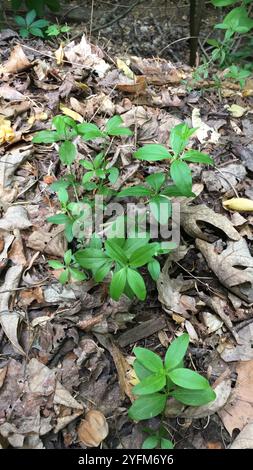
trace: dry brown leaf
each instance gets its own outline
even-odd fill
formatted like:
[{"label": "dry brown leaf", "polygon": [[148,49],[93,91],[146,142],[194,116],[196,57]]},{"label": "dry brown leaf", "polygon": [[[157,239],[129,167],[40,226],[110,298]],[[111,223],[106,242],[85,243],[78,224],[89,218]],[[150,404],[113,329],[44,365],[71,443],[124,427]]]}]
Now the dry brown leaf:
[{"label": "dry brown leaf", "polygon": [[[35,301],[40,304],[44,302],[44,298],[43,291],[41,287],[35,287],[37,288],[21,291],[19,297],[19,305],[23,307],[27,307],[28,306]],[[45,317],[49,320],[51,319],[47,317]],[[39,317],[34,320],[38,320]]]},{"label": "dry brown leaf", "polygon": [[[88,43],[88,42],[84,34],[79,44],[75,45],[74,41],[65,46],[64,51],[65,56],[69,62],[75,64],[77,63],[84,66],[85,68],[95,70],[95,71],[101,79],[110,67],[101,57],[102,54],[99,48]],[[76,67],[73,65],[74,69]]]},{"label": "dry brown leaf", "polygon": [[236,384],[232,391],[229,401],[219,413],[224,425],[231,436],[234,429],[243,429],[245,425],[252,423],[253,419],[253,360],[245,362],[240,362],[237,364],[236,371],[238,373]]},{"label": "dry brown leaf", "polygon": [[42,229],[34,231],[29,237],[27,242],[27,246],[33,250],[42,252],[58,257],[62,258],[67,248],[67,242],[62,227],[58,227],[51,230],[51,232],[47,232]]},{"label": "dry brown leaf", "polygon": [[0,87],[0,97],[8,101],[23,101],[25,98],[23,94],[6,84],[5,84]]},{"label": "dry brown leaf", "polygon": [[211,127],[203,121],[201,120],[200,113],[200,109],[196,108],[194,108],[192,112],[192,127],[197,128],[195,134],[198,139],[200,143],[210,142],[211,143],[217,143],[219,140],[220,136],[221,135],[217,132]]},{"label": "dry brown leaf", "polygon": [[28,219],[28,215],[27,211],[24,207],[20,205],[20,206],[16,205],[18,206],[10,206],[7,210],[5,216],[1,219],[0,220],[0,229],[8,231],[12,231],[16,229],[25,229],[29,228],[32,224],[31,223]]},{"label": "dry brown leaf", "polygon": [[164,85],[180,83],[184,75],[182,71],[177,67],[171,63],[163,59],[144,59],[139,57],[131,56],[131,62],[146,78],[148,84],[156,85],[160,86]]},{"label": "dry brown leaf", "polygon": [[16,73],[27,69],[31,67],[31,63],[25,54],[21,46],[22,45],[19,45],[15,46],[11,53],[10,57],[7,62],[3,65],[3,69],[2,70],[7,73]]},{"label": "dry brown leaf", "polygon": [[15,311],[9,311],[9,301],[13,290],[18,287],[23,268],[23,266],[16,265],[9,268],[6,274],[4,283],[1,287],[0,294],[0,322],[3,329],[7,337],[17,352],[22,355],[26,355],[19,343],[17,333],[18,335],[18,327],[22,316],[14,310]]},{"label": "dry brown leaf", "polygon": [[122,92],[130,94],[134,94],[138,95],[142,94],[146,91],[147,85],[146,81],[145,76],[136,76],[134,81],[131,85],[131,83],[123,84],[121,83],[116,86],[117,89]]},{"label": "dry brown leaf", "polygon": [[221,357],[224,361],[228,362],[241,361],[248,361],[253,360],[253,350],[252,346],[253,342],[253,325],[252,323],[240,329],[238,333],[239,339],[239,343],[235,346],[232,344],[225,344],[223,348],[220,352]]},{"label": "dry brown leaf", "polygon": [[223,285],[226,287],[239,297],[249,303],[253,302],[253,258],[251,255],[245,239],[241,238],[240,240],[234,242],[230,241],[227,243],[227,247],[220,253],[216,253],[215,246],[203,240],[196,239],[196,246],[201,251],[207,262],[209,267],[215,274]]},{"label": "dry brown leaf", "polygon": [[184,202],[181,207],[181,221],[180,223],[188,234],[193,237],[208,241],[210,241],[210,236],[206,233],[199,227],[198,223],[207,223],[220,230],[224,232],[227,236],[229,238],[233,240],[239,240],[241,237],[228,219],[222,215],[215,212],[211,209],[204,205],[191,206]]},{"label": "dry brown leaf", "polygon": [[7,366],[6,366],[0,369],[0,388],[2,387],[4,382],[7,371]]},{"label": "dry brown leaf", "polygon": [[9,151],[5,152],[4,156],[1,157],[0,174],[0,199],[2,204],[4,205],[14,200],[17,194],[17,188],[12,188],[13,176],[16,170],[32,153],[33,145],[21,145],[23,146],[18,146]]},{"label": "dry brown leaf", "polygon": [[98,447],[101,442],[107,437],[109,430],[107,422],[104,416],[100,411],[96,410],[91,410],[86,414],[84,422],[83,420],[78,428],[78,435],[79,439],[82,443],[88,447]]},{"label": "dry brown leaf", "polygon": [[27,262],[26,257],[24,252],[24,248],[21,236],[18,236],[13,242],[10,250],[8,254],[8,258],[15,264],[25,266]]}]

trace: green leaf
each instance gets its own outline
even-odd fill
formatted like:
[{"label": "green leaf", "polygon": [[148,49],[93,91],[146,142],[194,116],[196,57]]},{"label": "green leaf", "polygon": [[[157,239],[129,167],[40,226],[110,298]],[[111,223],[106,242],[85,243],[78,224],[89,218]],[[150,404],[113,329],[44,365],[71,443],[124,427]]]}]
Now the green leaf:
[{"label": "green leaf", "polygon": [[111,184],[115,184],[119,176],[119,171],[117,167],[111,167],[111,168],[107,170],[109,175],[108,174],[108,178]]},{"label": "green leaf", "polygon": [[223,29],[227,29],[232,31],[235,33],[239,33],[243,34],[249,32],[253,27],[253,21],[248,15],[247,9],[244,7],[237,7],[230,11],[223,20],[223,23],[217,24],[216,23],[215,28]]},{"label": "green leaf", "polygon": [[46,28],[44,27],[48,26],[49,22],[47,20],[43,19],[39,19],[32,23],[32,27],[42,28]]},{"label": "green leaf", "polygon": [[142,246],[136,250],[132,253],[129,260],[129,264],[134,268],[140,267],[145,265],[146,264],[151,261],[152,257],[156,254],[158,247],[156,243],[152,243],[147,245]]},{"label": "green leaf", "polygon": [[128,414],[130,418],[137,421],[141,420],[150,419],[160,414],[164,410],[166,403],[167,398],[165,394],[155,393],[155,394],[143,396],[138,398],[134,402],[130,408]]},{"label": "green leaf", "polygon": [[153,216],[159,223],[163,225],[167,223],[169,218],[170,218],[172,211],[172,204],[170,200],[168,200],[168,198],[161,195],[158,195],[153,198],[149,201],[150,210]]},{"label": "green leaf", "polygon": [[133,367],[135,372],[137,376],[140,381],[153,374],[152,372],[145,367],[136,359],[135,360],[133,364]]},{"label": "green leaf", "polygon": [[60,188],[57,193],[59,200],[61,204],[65,204],[67,203],[69,198],[67,190],[64,188]]},{"label": "green leaf", "polygon": [[[170,197],[182,196],[182,194],[178,187],[174,185],[170,185],[165,188],[162,189],[161,195],[164,195]],[[192,195],[194,195],[193,192]]]},{"label": "green leaf", "polygon": [[75,144],[69,141],[66,141],[62,143],[59,149],[59,156],[62,163],[66,165],[71,165],[75,159],[77,155],[77,150]]},{"label": "green leaf", "polygon": [[68,282],[69,275],[69,271],[67,269],[65,270],[61,273],[59,277],[59,282],[62,284],[66,284],[64,283]]},{"label": "green leaf", "polygon": [[165,367],[167,371],[174,369],[180,364],[186,353],[187,349],[189,345],[189,336],[186,332],[173,341],[169,347],[166,353],[165,358]]},{"label": "green leaf", "polygon": [[147,233],[139,233],[134,235],[136,235],[137,236],[129,237],[125,242],[123,248],[126,255],[129,258],[133,252],[140,248],[140,247],[145,246],[149,243],[150,237]]},{"label": "green leaf", "polygon": [[89,171],[84,174],[82,178],[82,184],[84,185],[90,181],[94,176],[94,170],[90,171]]},{"label": "green leaf", "polygon": [[79,161],[79,162],[84,168],[88,170],[92,170],[94,169],[93,166],[92,162],[82,159],[82,160]]},{"label": "green leaf", "polygon": [[172,162],[170,169],[170,175],[176,186],[180,191],[182,195],[189,197],[192,193],[192,181],[191,172],[187,164],[184,162],[180,160],[176,160]]},{"label": "green leaf", "polygon": [[21,16],[15,16],[14,18],[17,25],[21,27],[26,27],[26,20]]},{"label": "green leaf", "polygon": [[160,391],[164,388],[166,383],[166,379],[165,374],[156,374],[148,376],[144,379],[138,384],[133,387],[132,391],[134,395],[147,395]]},{"label": "green leaf", "polygon": [[128,128],[122,126],[123,122],[123,119],[119,116],[117,115],[108,120],[108,121],[106,125],[106,133],[111,136],[129,136],[133,135],[133,132]]},{"label": "green leaf", "polygon": [[84,140],[91,140],[101,137],[99,138],[103,138],[104,137],[104,133],[94,124],[90,123],[81,123],[83,124],[78,124],[77,127],[78,134],[80,134]]},{"label": "green leaf", "polygon": [[48,263],[51,268],[56,269],[60,269],[64,268],[64,265],[58,261],[56,260],[49,260]]},{"label": "green leaf", "polygon": [[94,280],[97,282],[102,282],[106,276],[110,271],[112,264],[112,262],[110,261],[108,261],[105,263],[97,269],[94,273]]},{"label": "green leaf", "polygon": [[216,395],[214,391],[210,386],[209,388],[202,390],[187,390],[183,388],[177,388],[174,391],[170,392],[170,395],[180,402],[186,405],[191,406],[199,406],[204,405],[216,399]]},{"label": "green leaf", "polygon": [[161,449],[173,449],[174,447],[174,446],[171,440],[163,438],[161,438]]},{"label": "green leaf", "polygon": [[65,214],[60,213],[53,216],[47,218],[47,221],[52,223],[55,224],[64,224],[70,221],[70,218]]},{"label": "green leaf", "polygon": [[21,28],[19,32],[20,36],[23,38],[28,38],[30,33],[29,34],[29,30],[26,28]]},{"label": "green leaf", "polygon": [[82,272],[76,268],[69,268],[69,271],[72,277],[77,280],[80,281],[81,281],[85,280],[87,276]]},{"label": "green leaf", "polygon": [[66,251],[64,255],[64,261],[67,266],[69,266],[71,262],[72,258],[72,250],[70,249]]},{"label": "green leaf", "polygon": [[187,144],[191,135],[196,131],[196,128],[189,128],[187,124],[183,123],[176,126],[171,130],[170,139],[170,144],[172,149],[175,154],[175,156],[177,156],[183,151]]},{"label": "green leaf", "polygon": [[142,445],[142,449],[153,449],[157,447],[159,443],[159,438],[155,435],[151,436],[150,436],[145,439]]},{"label": "green leaf", "polygon": [[138,299],[143,300],[141,301],[145,300],[146,296],[146,288],[145,283],[141,275],[136,271],[128,267],[127,272],[127,281],[130,287]]},{"label": "green leaf", "polygon": [[56,131],[46,130],[45,131],[41,131],[34,136],[32,140],[33,143],[37,143],[38,144],[42,143],[44,144],[57,142],[59,139],[58,133]]},{"label": "green leaf", "polygon": [[162,369],[163,371],[163,362],[161,358],[158,355],[151,351],[145,348],[139,347],[135,347],[133,351],[139,363],[141,363],[144,367],[153,372],[159,373]]},{"label": "green leaf", "polygon": [[154,281],[157,281],[160,275],[160,264],[155,258],[148,263],[148,270],[151,276]]},{"label": "green leaf", "polygon": [[124,189],[118,193],[117,192],[117,197],[148,197],[152,194],[150,189],[144,186],[138,185]]},{"label": "green leaf", "polygon": [[238,0],[211,0],[211,3],[216,7],[221,7],[228,6],[234,4],[238,2]]},{"label": "green leaf", "polygon": [[69,220],[65,225],[65,231],[64,229],[65,236],[67,240],[69,243],[72,242],[73,238],[74,238],[72,230],[73,225],[73,221],[70,219]]},{"label": "green leaf", "polygon": [[122,269],[118,271],[113,275],[110,286],[110,294],[112,298],[113,299],[117,301],[118,301],[124,291],[124,290],[126,283],[126,276],[127,276],[126,272],[126,268],[122,268]]},{"label": "green leaf", "polygon": [[77,251],[74,256],[77,263],[84,268],[89,269],[97,269],[101,267],[108,259],[108,258],[104,252],[99,249],[91,248],[85,248],[87,249]]},{"label": "green leaf", "polygon": [[105,243],[105,247],[107,255],[113,260],[118,262],[124,265],[127,264],[128,260],[128,259],[125,254],[123,249],[119,246],[116,240],[112,238],[113,239],[108,239]]},{"label": "green leaf", "polygon": [[29,31],[33,36],[40,37],[44,38],[44,34],[42,30],[39,28],[38,28],[31,26],[29,29]]},{"label": "green leaf", "polygon": [[214,162],[212,158],[208,155],[204,153],[200,152],[196,150],[190,150],[186,152],[185,152],[181,158],[182,160],[189,161],[195,163],[201,163],[214,165]]},{"label": "green leaf", "polygon": [[134,157],[140,160],[149,161],[158,161],[172,158],[172,155],[168,152],[167,148],[161,145],[157,144],[148,144],[139,149],[135,152],[134,153]]},{"label": "green leaf", "polygon": [[165,181],[165,174],[162,172],[158,172],[160,173],[154,173],[147,177],[145,180],[148,184],[150,186],[157,192],[158,192]]},{"label": "green leaf", "polygon": [[34,9],[30,11],[26,14],[26,22],[27,26],[30,26],[32,24],[36,17],[36,12]]},{"label": "green leaf", "polygon": [[209,383],[206,379],[196,372],[189,369],[183,368],[177,368],[179,369],[174,369],[168,373],[169,378],[177,385],[184,388],[189,389],[199,390],[206,389],[210,387]]}]

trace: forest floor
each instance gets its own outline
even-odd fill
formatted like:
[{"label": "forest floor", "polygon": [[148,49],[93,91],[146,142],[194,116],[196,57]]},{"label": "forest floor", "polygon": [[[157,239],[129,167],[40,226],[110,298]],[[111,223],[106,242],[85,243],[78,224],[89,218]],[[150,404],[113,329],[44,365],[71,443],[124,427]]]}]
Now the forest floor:
[{"label": "forest floor", "polygon": [[[148,348],[162,356],[173,339],[186,330],[191,340],[186,364],[208,377],[218,396],[215,402],[203,407],[183,407],[170,410],[164,424],[177,448],[222,449],[243,444],[235,438],[243,429],[245,446],[252,444],[253,391],[253,219],[249,211],[229,210],[222,204],[228,199],[242,197],[253,199],[252,175],[253,169],[253,84],[250,78],[242,88],[220,75],[219,85],[209,80],[195,82],[183,49],[177,43],[164,59],[154,57],[168,43],[164,40],[148,53],[145,40],[140,40],[145,21],[137,20],[136,41],[126,48],[133,25],[125,19],[131,26],[123,38],[117,55],[115,43],[107,47],[90,46],[85,37],[78,37],[70,46],[57,40],[45,42],[40,39],[23,40],[11,29],[0,31],[0,161],[0,196],[2,217],[0,221],[0,258],[1,282],[0,295],[0,446],[39,448],[84,448],[77,430],[88,409],[98,409],[106,418],[110,431],[101,444],[103,448],[140,448],[144,438],[143,423],[135,423],[129,419],[127,412],[133,398],[131,389],[136,380],[133,373],[133,347],[137,345]],[[170,129],[183,121],[198,129],[191,145],[212,156],[215,162],[214,168],[191,164],[196,198],[187,205],[181,228],[181,249],[172,253],[170,272],[162,271],[162,283],[156,283],[145,275],[148,293],[146,302],[132,301],[123,296],[117,303],[109,298],[107,281],[99,285],[92,281],[72,282],[62,287],[58,280],[59,273],[48,268],[48,259],[62,259],[68,245],[62,228],[46,221],[60,210],[58,199],[50,185],[64,175],[65,170],[59,162],[57,144],[35,145],[31,140],[38,130],[51,129],[51,119],[59,113],[102,126],[115,114],[121,115],[125,125],[134,130],[134,136],[115,139],[107,155],[121,171],[120,186],[127,186],[143,181],[143,177],[167,166],[163,163],[136,162],[132,155],[136,147],[153,142],[168,145]],[[77,161],[87,155],[95,155],[96,145],[77,140],[78,157],[72,171],[81,172]],[[187,19],[182,16],[181,36],[187,36]],[[159,420],[154,418],[145,424],[155,429]],[[168,36],[169,44],[179,37]],[[175,66],[170,60],[182,60]]]}]

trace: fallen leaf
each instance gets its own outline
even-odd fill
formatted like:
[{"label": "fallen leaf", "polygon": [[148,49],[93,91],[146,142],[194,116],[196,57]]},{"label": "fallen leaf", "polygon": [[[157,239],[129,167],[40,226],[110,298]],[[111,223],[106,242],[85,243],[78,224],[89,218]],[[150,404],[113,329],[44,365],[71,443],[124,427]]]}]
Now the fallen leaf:
[{"label": "fallen leaf", "polygon": [[10,57],[7,62],[5,62],[2,69],[4,72],[11,73],[16,73],[27,69],[31,67],[31,63],[25,54],[21,46],[22,45],[17,44],[19,45],[15,46],[11,53]]},{"label": "fallen leaf", "polygon": [[218,330],[222,327],[223,323],[217,316],[212,314],[213,313],[208,312],[204,311],[206,312],[202,312],[202,315],[203,321],[206,327],[208,328],[207,333],[210,334],[217,331]]},{"label": "fallen leaf", "polygon": [[230,449],[253,449],[253,422],[251,422],[246,425],[235,439],[232,444],[231,443]]},{"label": "fallen leaf", "polygon": [[96,410],[90,410],[86,415],[84,421],[82,421],[78,428],[78,435],[79,439],[82,443],[88,447],[98,447],[103,440],[107,437],[109,430],[107,422],[104,416],[100,411]]},{"label": "fallen leaf", "polygon": [[228,432],[232,435],[234,429],[242,430],[247,425],[251,423],[252,425],[253,417],[253,396],[252,392],[253,388],[253,360],[245,362],[239,362],[236,367],[237,378],[235,386],[228,401],[224,407],[219,413],[221,419]]},{"label": "fallen leaf", "polygon": [[22,101],[25,99],[24,95],[10,86],[6,84],[5,84],[0,87],[0,97],[1,97],[8,101]]},{"label": "fallen leaf", "polygon": [[198,205],[192,206],[185,203],[181,205],[181,219],[180,223],[186,232],[191,236],[195,238],[199,238],[203,240],[210,241],[210,236],[201,229],[198,224],[201,223],[207,223],[215,228],[217,228],[225,233],[227,237],[233,240],[238,240],[241,238],[239,234],[233,226],[231,222],[224,216],[215,212],[211,209],[204,205]]},{"label": "fallen leaf", "polygon": [[70,42],[64,49],[65,56],[70,63],[74,63],[73,64],[74,69],[76,63],[82,65],[87,69],[94,70],[101,79],[105,74],[110,67],[99,55],[101,55],[101,50],[97,47],[89,44],[84,34],[79,44],[75,45],[74,41]]},{"label": "fallen leaf", "polygon": [[0,389],[3,386],[5,378],[7,371],[7,366],[6,366],[0,369]]},{"label": "fallen leaf", "polygon": [[116,57],[116,61],[118,69],[124,73],[124,75],[130,79],[134,79],[134,74],[127,64],[127,63],[122,60],[123,59],[117,58]]},{"label": "fallen leaf", "polygon": [[68,108],[62,104],[60,104],[60,109],[64,115],[68,116],[75,120],[81,123],[83,122],[83,118],[80,114],[75,111],[72,110]]},{"label": "fallen leaf", "polygon": [[203,240],[196,239],[196,246],[201,251],[207,262],[209,267],[215,274],[223,285],[226,287],[239,297],[249,303],[253,302],[253,258],[251,255],[245,239],[241,238],[240,240],[235,242],[229,241],[227,243],[227,247],[220,253],[216,253],[215,246]]},{"label": "fallen leaf", "polygon": [[194,135],[196,135],[200,143],[208,142],[212,143],[216,143],[218,142],[220,138],[220,134],[217,132],[207,124],[201,120],[200,113],[200,109],[196,108],[194,108],[192,112],[192,127],[197,128],[197,129]]},{"label": "fallen leaf", "polygon": [[11,126],[11,121],[8,120],[0,116],[0,145],[5,144],[3,143],[8,143],[13,141],[15,134],[13,129]]},{"label": "fallen leaf", "polygon": [[252,363],[253,357],[253,350],[252,346],[253,342],[253,324],[249,324],[249,325],[245,327],[240,329],[238,333],[239,339],[239,344],[236,345],[232,344],[227,344],[223,349],[220,353],[221,358],[226,362],[243,361],[251,361]]},{"label": "fallen leaf", "polygon": [[231,163],[231,164],[226,165],[226,167],[219,170],[220,171],[214,170],[206,170],[202,172],[201,179],[205,184],[209,192],[225,192],[236,186],[240,182],[244,180],[246,176],[246,170],[244,165],[240,164]]},{"label": "fallen leaf", "polygon": [[58,257],[62,258],[67,249],[67,242],[62,227],[53,228],[50,232],[42,229],[37,230],[32,233],[29,237],[27,242],[27,246],[33,250],[42,252]]},{"label": "fallen leaf", "polygon": [[57,65],[61,65],[63,63],[64,57],[64,43],[61,42],[61,43],[58,49],[54,52],[56,60]]},{"label": "fallen leaf", "polygon": [[12,202],[15,198],[17,194],[17,188],[12,188],[13,176],[16,170],[32,153],[33,145],[21,145],[23,146],[18,146],[9,151],[5,152],[4,156],[1,157],[0,174],[0,199],[2,204],[8,203]]},{"label": "fallen leaf", "polygon": [[2,229],[8,231],[12,231],[15,229],[25,229],[29,228],[32,224],[31,223],[28,219],[28,214],[26,209],[22,206],[16,205],[18,206],[10,206],[7,210],[5,216],[1,219],[0,220],[0,229]]},{"label": "fallen leaf", "polygon": [[240,212],[252,212],[253,210],[253,200],[252,200],[245,198],[232,198],[232,199],[224,201],[222,203],[224,208],[230,210],[234,210]]},{"label": "fallen leaf", "polygon": [[145,76],[136,76],[133,84],[118,84],[116,87],[119,91],[130,94],[134,94],[139,95],[144,93],[147,87]]},{"label": "fallen leaf", "polygon": [[234,118],[239,118],[243,116],[248,110],[248,108],[244,108],[236,104],[234,104],[230,106],[225,106]]},{"label": "fallen leaf", "polygon": [[18,335],[18,328],[22,315],[14,310],[12,311],[9,310],[9,302],[12,292],[17,288],[22,274],[23,266],[16,265],[9,268],[6,274],[4,283],[1,287],[0,294],[0,322],[4,332],[16,351],[22,355],[26,355],[19,343],[17,333]]}]

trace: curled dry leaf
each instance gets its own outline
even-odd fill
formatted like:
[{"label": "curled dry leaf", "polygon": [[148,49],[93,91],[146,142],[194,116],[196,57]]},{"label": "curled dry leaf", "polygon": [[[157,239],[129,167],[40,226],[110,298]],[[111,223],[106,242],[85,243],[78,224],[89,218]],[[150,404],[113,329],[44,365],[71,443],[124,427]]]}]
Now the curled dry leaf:
[{"label": "curled dry leaf", "polygon": [[237,379],[236,384],[226,405],[219,413],[224,425],[230,434],[230,436],[235,428],[242,430],[245,425],[252,423],[253,419],[253,392],[252,394],[253,386],[253,360],[245,362],[239,362],[236,367]]},{"label": "curled dry leaf", "polygon": [[252,346],[253,342],[253,325],[252,323],[239,330],[238,334],[239,338],[239,343],[235,346],[231,344],[227,344],[220,353],[222,359],[227,362],[242,361],[248,361],[253,360],[253,350]]},{"label": "curled dry leaf", "polygon": [[84,422],[83,420],[78,428],[78,436],[81,442],[88,447],[98,447],[101,442],[107,437],[109,431],[107,422],[104,416],[100,411],[96,410],[91,410],[86,414]]},{"label": "curled dry leaf", "polygon": [[21,46],[17,45],[18,46],[15,46],[11,53],[10,57],[7,62],[3,65],[2,71],[8,73],[15,73],[20,72],[27,69],[27,68],[31,67],[31,63],[25,54]]},{"label": "curled dry leaf", "polygon": [[17,188],[10,188],[13,180],[13,176],[16,170],[32,153],[33,145],[22,145],[14,148],[10,151],[5,153],[1,158],[0,173],[0,199],[3,205],[14,200],[17,193]]},{"label": "curled dry leaf", "polygon": [[8,101],[23,101],[25,98],[23,94],[6,84],[5,84],[0,87],[0,97]]},{"label": "curled dry leaf", "polygon": [[77,63],[83,66],[88,69],[93,69],[97,73],[100,78],[104,77],[105,73],[111,67],[98,55],[102,55],[100,49],[96,47],[89,44],[84,34],[79,44],[75,45],[73,41],[66,46],[64,50],[64,54],[68,61],[76,64]]},{"label": "curled dry leaf", "polygon": [[251,256],[246,240],[242,238],[236,242],[228,241],[227,246],[219,255],[215,250],[215,246],[203,240],[197,239],[196,244],[197,248],[201,251],[207,262],[209,267],[215,274],[223,285],[226,287],[239,297],[249,303],[253,302],[253,257]]},{"label": "curled dry leaf", "polygon": [[3,329],[6,335],[16,351],[21,355],[25,355],[23,350],[19,343],[17,334],[18,326],[22,317],[20,314],[15,311],[9,311],[9,301],[13,290],[18,287],[19,282],[23,268],[23,266],[16,265],[9,268],[6,274],[4,283],[1,288],[0,293],[0,322]]},{"label": "curled dry leaf", "polygon": [[184,229],[190,236],[204,240],[209,241],[211,236],[206,233],[199,227],[198,223],[207,223],[215,228],[217,228],[225,233],[227,237],[233,240],[239,240],[240,236],[232,224],[227,218],[222,215],[215,212],[211,209],[204,205],[191,206],[185,203],[181,207],[181,224]]},{"label": "curled dry leaf", "polygon": [[202,180],[205,184],[208,191],[211,192],[221,192],[223,193],[235,187],[237,183],[245,179],[246,173],[245,165],[232,163],[227,165],[226,167],[219,170],[220,171],[215,170],[211,171],[210,169],[202,172]]}]

